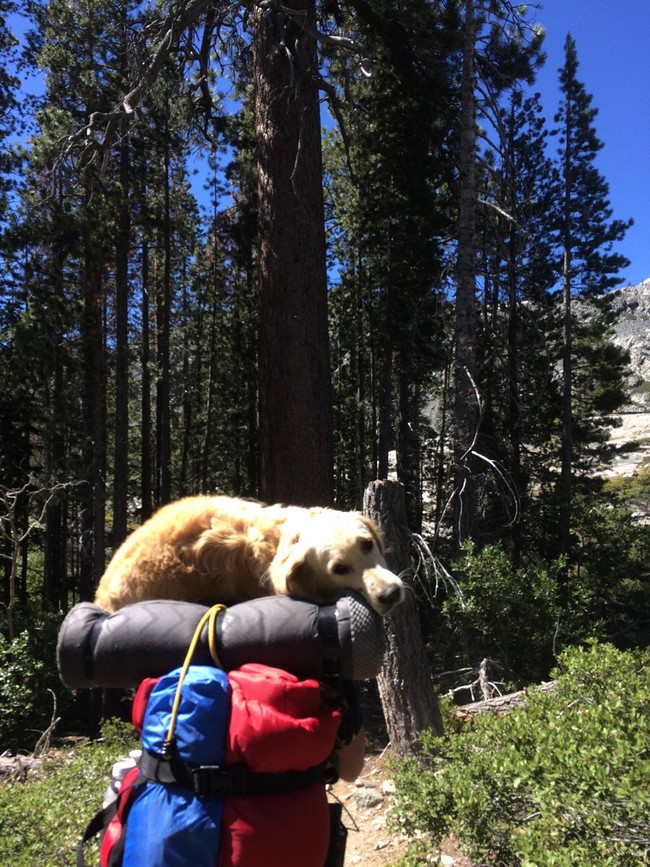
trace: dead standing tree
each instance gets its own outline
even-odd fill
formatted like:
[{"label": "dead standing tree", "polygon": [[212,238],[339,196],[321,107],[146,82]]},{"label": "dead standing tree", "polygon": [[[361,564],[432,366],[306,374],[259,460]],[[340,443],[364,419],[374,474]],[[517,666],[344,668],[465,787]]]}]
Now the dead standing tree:
[{"label": "dead standing tree", "polygon": [[[392,749],[397,755],[404,756],[418,750],[420,732],[429,729],[440,736],[444,732],[437,699],[430,679],[414,596],[408,587],[404,603],[396,608],[386,620],[386,648],[383,666],[377,681]],[[403,576],[411,572],[410,551],[410,534],[407,526],[404,490],[400,483],[389,481],[375,481],[368,486],[364,494],[363,512],[380,525],[387,544],[387,562],[392,571]]]}]

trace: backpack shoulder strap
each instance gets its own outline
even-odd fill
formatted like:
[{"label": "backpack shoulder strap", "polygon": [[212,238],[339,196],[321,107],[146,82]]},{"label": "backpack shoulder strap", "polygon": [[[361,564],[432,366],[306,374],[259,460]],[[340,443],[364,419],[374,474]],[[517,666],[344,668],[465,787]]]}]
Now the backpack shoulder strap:
[{"label": "backpack shoulder strap", "polygon": [[[138,788],[147,782],[137,767],[129,772],[125,778],[116,799],[98,812],[89,822],[77,846],[76,861],[76,867],[85,867],[84,846],[95,837],[106,831],[114,820],[118,820],[120,825],[124,824],[129,807]],[[108,863],[119,863],[111,859]]]},{"label": "backpack shoulder strap", "polygon": [[116,799],[97,813],[89,822],[77,846],[76,861],[76,867],[85,867],[84,846],[91,840],[103,831],[117,814],[118,807],[118,803]]}]

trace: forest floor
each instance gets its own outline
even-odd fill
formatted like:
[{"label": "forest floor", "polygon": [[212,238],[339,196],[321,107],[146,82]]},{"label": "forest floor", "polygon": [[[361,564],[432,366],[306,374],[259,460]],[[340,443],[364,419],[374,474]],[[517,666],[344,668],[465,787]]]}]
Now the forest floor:
[{"label": "forest floor", "polygon": [[[343,806],[343,823],[348,830],[345,863],[345,867],[389,867],[396,864],[408,851],[409,840],[391,828],[389,822],[390,804],[394,787],[386,764],[390,754],[388,749],[380,750],[374,747],[368,753],[362,774],[353,784],[340,781],[333,786],[330,795],[331,800],[339,799]],[[462,854],[455,841],[447,838],[443,843],[441,850],[429,863],[444,865],[448,867],[474,867],[474,863]]]},{"label": "forest floor", "polygon": [[[363,772],[355,782],[338,781],[330,790],[330,801],[338,800],[343,806],[342,820],[348,832],[344,867],[392,867],[407,853],[410,841],[390,824],[391,803],[395,788],[391,776],[390,765],[391,755],[388,737],[380,705],[372,690],[361,693],[368,744]],[[427,863],[445,865],[449,867],[477,867],[473,861],[463,855],[456,841],[446,838],[440,852]]]}]

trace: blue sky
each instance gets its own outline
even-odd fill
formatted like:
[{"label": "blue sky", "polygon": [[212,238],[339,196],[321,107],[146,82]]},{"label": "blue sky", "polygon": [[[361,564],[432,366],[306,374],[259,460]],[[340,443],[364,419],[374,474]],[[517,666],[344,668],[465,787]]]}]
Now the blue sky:
[{"label": "blue sky", "polygon": [[630,260],[630,266],[622,272],[623,284],[636,284],[650,277],[650,0],[545,0],[533,14],[546,30],[545,48],[548,60],[539,74],[535,88],[540,92],[547,119],[551,122],[559,100],[559,70],[564,60],[564,42],[568,32],[575,40],[579,63],[578,77],[593,98],[592,106],[600,110],[593,123],[604,146],[597,158],[598,169],[610,185],[610,199],[615,218],[625,219],[632,217],[635,223],[628,231],[625,239],[616,249]]}]

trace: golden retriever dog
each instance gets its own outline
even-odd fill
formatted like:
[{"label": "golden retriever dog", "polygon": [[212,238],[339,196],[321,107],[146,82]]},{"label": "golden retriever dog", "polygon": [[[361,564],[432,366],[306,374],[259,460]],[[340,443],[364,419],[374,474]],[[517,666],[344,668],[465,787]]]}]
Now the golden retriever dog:
[{"label": "golden retriever dog", "polygon": [[198,496],[181,499],[163,507],[128,537],[115,553],[98,586],[95,602],[110,612],[128,604],[151,599],[172,599],[212,604],[230,604],[261,596],[276,594],[301,596],[317,602],[332,602],[344,589],[353,589],[363,594],[376,612],[384,616],[403,599],[404,589],[401,579],[386,568],[382,538],[374,523],[360,514],[327,509],[274,506],[223,496]]}]

